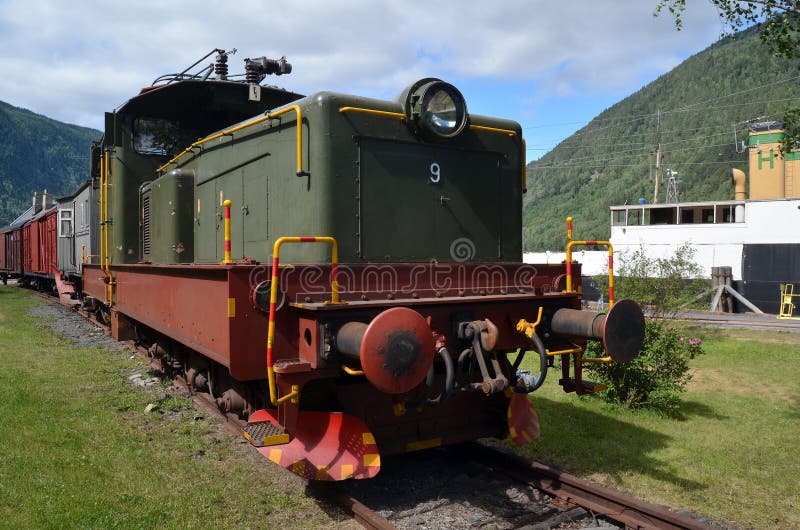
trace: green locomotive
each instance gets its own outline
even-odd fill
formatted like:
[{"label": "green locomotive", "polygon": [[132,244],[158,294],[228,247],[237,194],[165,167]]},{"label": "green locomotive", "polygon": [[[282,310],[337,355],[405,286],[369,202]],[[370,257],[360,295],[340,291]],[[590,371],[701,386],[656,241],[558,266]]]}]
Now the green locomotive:
[{"label": "green locomotive", "polygon": [[[436,78],[415,81],[393,102],[328,92],[304,96],[261,84],[266,75],[290,73],[286,59],[245,59],[245,80],[232,80],[227,73],[228,51],[215,50],[184,72],[159,79],[106,117],[105,136],[93,149],[93,175],[100,188],[100,263],[84,266],[83,286],[97,312],[110,320],[116,338],[139,337],[171,369],[181,371],[193,387],[209,391],[223,410],[250,418],[245,435],[266,457],[306,477],[327,480],[375,476],[383,455],[490,436],[526,441],[538,436],[538,421],[527,394],[543,381],[550,358],[563,356],[561,385],[568,391],[591,392],[594,387],[581,379],[582,352],[587,338],[605,339],[614,360],[628,360],[638,352],[644,331],[641,311],[634,303],[620,301],[607,316],[580,310],[580,293],[564,289],[565,266],[522,264],[521,207],[525,176],[525,148],[519,123],[470,114],[459,90]],[[522,358],[529,349],[540,359],[538,377],[521,371],[508,354]],[[215,53],[215,64],[196,66]]]}]

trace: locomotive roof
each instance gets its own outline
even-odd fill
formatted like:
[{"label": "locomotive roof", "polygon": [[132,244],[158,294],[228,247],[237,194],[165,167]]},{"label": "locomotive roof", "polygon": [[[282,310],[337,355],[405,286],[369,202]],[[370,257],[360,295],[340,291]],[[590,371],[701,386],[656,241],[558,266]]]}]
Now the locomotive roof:
[{"label": "locomotive roof", "polygon": [[250,85],[242,82],[213,80],[182,80],[163,85],[158,85],[146,88],[138,95],[129,100],[119,108],[118,112],[139,115],[154,113],[164,117],[175,116],[186,116],[202,108],[202,115],[229,116],[228,123],[235,123],[258,113],[275,108],[300,99],[305,96],[275,87],[261,86],[260,101],[252,101],[249,96],[250,92]]}]

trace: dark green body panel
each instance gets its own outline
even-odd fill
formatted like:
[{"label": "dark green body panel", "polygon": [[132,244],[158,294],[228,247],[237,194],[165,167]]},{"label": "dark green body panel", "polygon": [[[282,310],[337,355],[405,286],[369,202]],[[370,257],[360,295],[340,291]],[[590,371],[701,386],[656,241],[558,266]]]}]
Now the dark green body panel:
[{"label": "dark green body panel", "polygon": [[143,261],[165,264],[190,263],[194,262],[194,175],[171,173],[142,188],[142,243]]},{"label": "dark green body panel", "polygon": [[[402,118],[339,110],[348,107],[403,113],[401,103],[324,92],[293,101],[302,109],[302,169],[309,174],[297,176],[296,114],[290,112],[203,144],[165,168],[164,175],[175,169],[195,175],[194,194],[172,193],[169,198],[180,201],[181,215],[173,215],[158,194],[175,187],[162,175],[147,188],[153,195],[153,228],[159,223],[159,246],[143,259],[160,264],[186,260],[187,254],[177,257],[169,253],[179,239],[187,252],[185,202],[191,202],[195,263],[218,263],[223,257],[223,200],[231,199],[232,258],[269,262],[274,241],[281,236],[334,236],[338,242],[341,263],[376,262],[476,261],[521,262],[521,181],[523,158],[520,125],[513,121],[470,116],[472,125],[515,131],[511,134],[469,128],[450,140],[426,141],[414,135]],[[112,179],[114,193],[114,261],[138,261],[141,257],[139,229],[139,185],[156,177],[153,170],[165,157],[143,157],[126,148],[115,165],[126,166],[125,178]],[[141,95],[126,106],[131,121],[134,115],[190,120],[198,117],[176,118],[157,100],[168,97],[168,90]],[[326,245],[287,245],[281,252],[281,260],[294,263],[327,262],[331,256]],[[245,84],[240,92],[228,89],[226,103],[248,109]],[[214,81],[182,88],[208,91]],[[181,225],[177,227],[160,227],[161,223]],[[454,255],[455,244],[465,247]],[[132,145],[122,134],[122,145]],[[267,100],[271,89],[263,88]],[[220,130],[235,126],[228,122]]]},{"label": "dark green body panel", "polygon": [[[345,106],[400,112],[400,104],[322,92],[298,101],[303,111],[303,167],[310,175],[296,177],[296,135],[294,112],[268,123],[256,125],[215,141],[196,154],[184,157],[176,164],[197,174],[197,222],[195,235],[196,261],[202,263],[218,262],[222,257],[222,200],[232,200],[232,254],[234,259],[250,258],[260,262],[269,261],[274,240],[282,236],[333,236],[339,241],[340,262],[380,262],[451,261],[451,246],[464,237],[475,250],[466,257],[471,261],[521,261],[521,146],[518,123],[473,117],[473,123],[517,131],[516,136],[495,132],[468,130],[455,139],[436,143],[420,141],[398,118],[338,111]],[[282,259],[291,262],[328,262],[329,249],[321,245],[291,245],[282,250]],[[441,178],[435,184],[431,179],[431,164],[439,165]]]}]

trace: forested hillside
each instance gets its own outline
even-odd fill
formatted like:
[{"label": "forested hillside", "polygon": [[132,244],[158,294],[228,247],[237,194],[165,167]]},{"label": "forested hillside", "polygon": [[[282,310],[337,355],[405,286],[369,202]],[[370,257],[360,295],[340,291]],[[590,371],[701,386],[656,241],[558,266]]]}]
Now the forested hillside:
[{"label": "forested hillside", "polygon": [[[800,70],[797,63],[771,57],[755,31],[750,30],[716,44],[688,59],[674,69],[602,113],[543,157],[528,166],[528,192],[523,202],[525,250],[557,250],[565,247],[565,216],[575,217],[577,239],[606,239],[609,235],[609,205],[634,203],[644,196],[648,203],[653,201],[654,185],[653,172],[655,146],[660,142],[663,154],[662,168],[678,172],[680,201],[734,198],[730,177],[733,166],[747,171],[746,154],[737,152],[734,142],[734,130],[739,141],[747,138],[747,121],[781,120],[788,108],[800,106]],[[665,202],[666,180],[660,187],[659,202]]]},{"label": "forested hillside", "polygon": [[100,139],[101,133],[95,130],[59,122],[0,101],[0,210],[0,227],[8,223],[29,206],[34,191],[41,191],[46,188],[56,196],[69,193],[88,177],[89,148],[92,140]]}]

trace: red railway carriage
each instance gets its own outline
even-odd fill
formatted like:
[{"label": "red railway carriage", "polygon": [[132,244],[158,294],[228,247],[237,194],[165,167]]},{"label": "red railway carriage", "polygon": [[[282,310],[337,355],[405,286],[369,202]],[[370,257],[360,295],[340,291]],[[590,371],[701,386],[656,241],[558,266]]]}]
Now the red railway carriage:
[{"label": "red railway carriage", "polygon": [[21,277],[23,269],[23,226],[30,221],[35,209],[30,208],[23,213],[9,225],[0,229],[0,279],[5,283],[8,278],[16,278]]},{"label": "red railway carriage", "polygon": [[8,278],[19,277],[22,273],[22,264],[23,232],[21,228],[8,228],[0,234],[0,276],[5,282]]},{"label": "red railway carriage", "polygon": [[57,268],[57,208],[51,208],[33,219],[22,227],[22,237],[24,241],[22,248],[23,271],[22,275],[24,283],[33,283],[39,287],[43,287],[52,283],[53,279],[53,273]]},{"label": "red railway carriage", "polygon": [[10,271],[8,267],[9,262],[9,258],[7,250],[7,234],[11,232],[9,229],[0,230],[0,279],[4,285],[6,284]]}]

